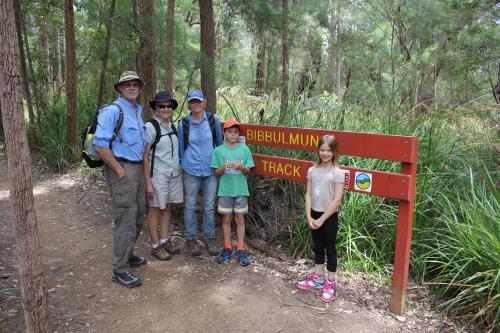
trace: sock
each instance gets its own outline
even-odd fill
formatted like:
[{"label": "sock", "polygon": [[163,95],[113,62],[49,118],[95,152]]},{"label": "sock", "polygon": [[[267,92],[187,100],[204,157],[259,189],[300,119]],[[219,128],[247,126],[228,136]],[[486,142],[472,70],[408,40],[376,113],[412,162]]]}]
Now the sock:
[{"label": "sock", "polygon": [[232,242],[224,242],[224,248],[228,249],[232,249]]},{"label": "sock", "polygon": [[160,245],[162,245],[168,241],[168,239],[160,239]]},{"label": "sock", "polygon": [[244,249],[245,247],[245,243],[241,242],[240,241],[237,245],[237,251],[240,251]]}]

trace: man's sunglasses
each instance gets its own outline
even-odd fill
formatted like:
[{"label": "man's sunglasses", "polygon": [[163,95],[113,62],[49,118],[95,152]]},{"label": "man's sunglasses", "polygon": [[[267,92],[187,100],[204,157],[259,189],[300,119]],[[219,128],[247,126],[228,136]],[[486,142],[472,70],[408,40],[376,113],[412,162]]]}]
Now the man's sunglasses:
[{"label": "man's sunglasses", "polygon": [[162,105],[157,105],[158,109],[169,108],[169,109],[174,107],[173,106],[172,104],[160,104]]}]

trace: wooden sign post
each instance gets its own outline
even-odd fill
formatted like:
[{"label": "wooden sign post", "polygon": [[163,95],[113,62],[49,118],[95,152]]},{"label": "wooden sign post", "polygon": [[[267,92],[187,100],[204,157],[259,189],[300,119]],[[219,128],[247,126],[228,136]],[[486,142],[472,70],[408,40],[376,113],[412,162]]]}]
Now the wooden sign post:
[{"label": "wooden sign post", "polygon": [[[401,168],[400,173],[395,173],[353,168],[341,166],[341,168],[349,171],[346,178],[346,187],[349,191],[399,200],[399,205],[391,300],[390,307],[391,311],[400,315],[405,314],[405,303],[408,278],[416,181],[416,172],[418,153],[418,138],[410,136],[390,135],[298,128],[258,125],[242,124],[243,132],[239,134],[245,137],[246,144],[269,146],[308,151],[316,151],[320,137],[327,134],[334,134],[337,140],[340,155],[363,157],[401,162]],[[307,183],[307,170],[314,164],[308,161],[257,154],[253,154],[255,166],[252,172],[256,174]]]}]

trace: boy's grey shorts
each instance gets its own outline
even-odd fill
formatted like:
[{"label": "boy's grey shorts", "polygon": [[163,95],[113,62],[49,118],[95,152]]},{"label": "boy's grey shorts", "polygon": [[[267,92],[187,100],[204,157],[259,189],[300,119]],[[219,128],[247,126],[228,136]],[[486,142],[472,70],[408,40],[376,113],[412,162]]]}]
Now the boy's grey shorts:
[{"label": "boy's grey shorts", "polygon": [[244,196],[234,197],[221,196],[223,197],[219,197],[218,204],[218,212],[222,214],[248,214],[248,197]]}]

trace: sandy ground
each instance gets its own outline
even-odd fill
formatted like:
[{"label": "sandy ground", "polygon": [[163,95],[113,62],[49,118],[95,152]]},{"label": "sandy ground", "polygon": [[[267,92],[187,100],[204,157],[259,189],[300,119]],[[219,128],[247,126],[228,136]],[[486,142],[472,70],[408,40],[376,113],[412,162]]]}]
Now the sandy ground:
[{"label": "sandy ground", "polygon": [[[111,247],[112,227],[107,189],[95,178],[83,179],[75,172],[64,175],[39,174],[34,166],[34,190],[44,266],[48,286],[51,316],[55,332],[64,332],[299,332],[459,332],[454,323],[429,308],[428,294],[416,295],[409,303],[410,312],[404,317],[397,317],[386,310],[390,295],[388,286],[380,286],[365,280],[340,279],[338,299],[326,305],[311,291],[298,291],[293,287],[298,276],[306,274],[307,263],[282,262],[252,250],[253,264],[243,268],[234,260],[222,266],[205,253],[197,259],[182,252],[166,263],[150,258],[146,233],[140,236],[135,252],[148,258],[148,265],[133,270],[143,281],[143,286],[130,290],[111,282]],[[24,332],[24,320],[21,306],[14,229],[9,215],[7,165],[5,157],[0,156],[0,332]],[[178,223],[174,227],[180,244],[184,242]]]}]

